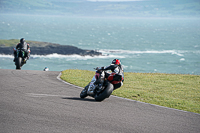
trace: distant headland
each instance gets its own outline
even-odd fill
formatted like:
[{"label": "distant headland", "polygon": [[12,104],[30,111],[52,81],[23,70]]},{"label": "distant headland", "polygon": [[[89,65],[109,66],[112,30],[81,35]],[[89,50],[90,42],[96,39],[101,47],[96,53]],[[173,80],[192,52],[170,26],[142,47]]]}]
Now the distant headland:
[{"label": "distant headland", "polygon": [[[94,50],[89,50],[81,49],[77,47],[68,45],[62,45],[54,43],[45,42],[31,41],[26,41],[30,46],[32,56],[33,55],[46,55],[55,53],[65,55],[70,55],[75,54],[83,56],[89,55],[90,56],[98,56],[103,54]],[[0,54],[4,54],[9,55],[13,54],[13,49],[19,41],[18,39],[11,39],[9,40],[0,40]]]}]

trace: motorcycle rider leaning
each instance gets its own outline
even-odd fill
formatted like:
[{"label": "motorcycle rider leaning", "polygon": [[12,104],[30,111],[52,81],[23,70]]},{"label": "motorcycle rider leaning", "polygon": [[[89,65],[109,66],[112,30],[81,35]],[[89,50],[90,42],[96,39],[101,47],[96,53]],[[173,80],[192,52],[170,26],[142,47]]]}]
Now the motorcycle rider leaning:
[{"label": "motorcycle rider leaning", "polygon": [[18,48],[26,50],[25,51],[25,58],[26,56],[28,60],[30,56],[30,48],[28,43],[26,43],[24,38],[21,38],[20,40],[20,44],[19,42],[16,46],[16,50],[14,50],[14,61],[13,59],[14,63],[17,55],[17,53],[16,51]]},{"label": "motorcycle rider leaning", "polygon": [[[106,67],[97,68],[95,69],[102,70],[110,70],[113,72],[111,73],[116,73],[114,76],[112,81],[122,81],[119,83],[114,85],[116,86],[114,87],[115,89],[119,88],[123,85],[124,77],[124,72],[123,68],[119,59],[114,59],[111,64],[112,65],[110,65]],[[94,79],[93,77],[92,82],[93,80],[94,84],[97,84],[97,82],[100,83],[99,89],[101,89],[102,85],[103,85],[103,81],[100,80],[100,81],[97,80],[94,82],[95,77]],[[105,75],[106,78],[109,78],[110,74],[106,72]],[[90,91],[92,91],[91,89]]]}]

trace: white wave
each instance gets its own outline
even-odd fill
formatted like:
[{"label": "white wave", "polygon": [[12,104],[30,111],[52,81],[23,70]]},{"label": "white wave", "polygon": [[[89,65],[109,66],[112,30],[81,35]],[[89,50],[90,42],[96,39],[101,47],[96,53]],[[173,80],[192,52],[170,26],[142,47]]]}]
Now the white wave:
[{"label": "white wave", "polygon": [[[122,50],[113,50],[103,49],[98,51],[104,55],[98,56],[88,56],[90,55],[85,56],[77,55],[78,54],[70,55],[63,55],[55,53],[54,54],[44,55],[31,55],[30,57],[34,59],[39,58],[50,58],[48,59],[55,58],[67,58],[71,60],[82,60],[93,59],[97,58],[97,59],[114,58],[126,58],[127,56],[127,54],[172,54],[177,55],[182,57],[186,53],[193,53],[200,54],[200,52],[199,50],[195,51],[173,50],[152,50],[140,51]],[[8,55],[0,54],[0,58],[12,58],[15,56],[11,55]]]},{"label": "white wave", "polygon": [[14,58],[14,55],[8,55],[0,54],[0,58]]},{"label": "white wave", "polygon": [[45,55],[31,55],[31,57],[36,58],[88,58],[89,59],[90,58],[94,58],[99,56],[82,56],[74,54],[75,55],[65,55],[54,53],[53,54]]},{"label": "white wave", "polygon": [[[77,60],[81,60],[96,59],[94,58],[99,59],[114,58],[125,58],[125,56],[119,55],[105,54],[106,55],[96,56],[92,56],[86,55],[88,56],[75,55],[77,54],[71,55],[65,55],[54,53],[55,54],[43,55],[32,55],[31,53],[30,58],[32,59],[43,58],[47,59],[51,59],[56,58],[54,59],[59,59],[64,58],[62,59]],[[0,54],[0,58],[14,58],[14,55],[8,55]]]},{"label": "white wave", "polygon": [[[184,56],[183,54],[188,52],[192,52],[193,51],[188,51],[174,50],[163,50],[157,51],[159,50],[153,50],[139,51],[122,50],[99,50],[99,52],[102,52],[104,54],[113,54],[111,53],[116,54],[114,53],[119,54],[174,54],[180,56]],[[195,53],[198,52],[200,51],[195,51]],[[194,54],[194,51],[193,52]]]},{"label": "white wave", "polygon": [[185,61],[185,58],[181,58],[180,61]]},{"label": "white wave", "polygon": [[104,58],[115,58],[119,57],[122,58],[126,58],[123,56],[117,56],[117,57],[114,55],[106,55],[96,56],[92,56],[86,55],[88,56],[75,55],[77,54],[71,55],[65,55],[54,53],[55,54],[43,55],[31,55],[32,58],[63,58],[78,59],[86,59],[84,60],[88,59],[101,58],[99,59]]}]

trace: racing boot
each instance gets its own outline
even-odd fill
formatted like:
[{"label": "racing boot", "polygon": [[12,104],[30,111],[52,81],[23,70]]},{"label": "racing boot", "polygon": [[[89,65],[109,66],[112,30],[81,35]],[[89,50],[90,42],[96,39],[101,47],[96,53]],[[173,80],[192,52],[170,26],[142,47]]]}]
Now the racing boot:
[{"label": "racing boot", "polygon": [[27,58],[24,58],[23,62],[25,63],[23,64],[26,64]]}]

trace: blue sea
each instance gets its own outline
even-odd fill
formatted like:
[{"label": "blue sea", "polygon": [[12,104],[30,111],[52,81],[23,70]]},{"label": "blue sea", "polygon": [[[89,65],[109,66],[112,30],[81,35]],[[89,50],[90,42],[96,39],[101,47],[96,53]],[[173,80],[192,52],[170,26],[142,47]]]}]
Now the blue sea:
[{"label": "blue sea", "polygon": [[[72,69],[93,70],[93,68],[100,66],[108,66],[114,58],[120,59],[124,68],[125,72],[156,73],[195,74],[200,75],[200,18],[118,18],[86,17],[53,16],[10,14],[0,14],[0,39],[19,39],[23,37],[27,40],[48,42],[61,44],[62,45],[71,45],[79,48],[91,50],[96,50],[103,53],[103,56],[93,56],[65,55],[53,54],[44,56],[38,55],[32,55],[29,61],[22,68],[22,70],[42,70],[46,67],[48,67],[50,71],[61,71],[67,69]],[[16,69],[13,60],[13,52],[8,55],[0,55],[0,69]]]}]

